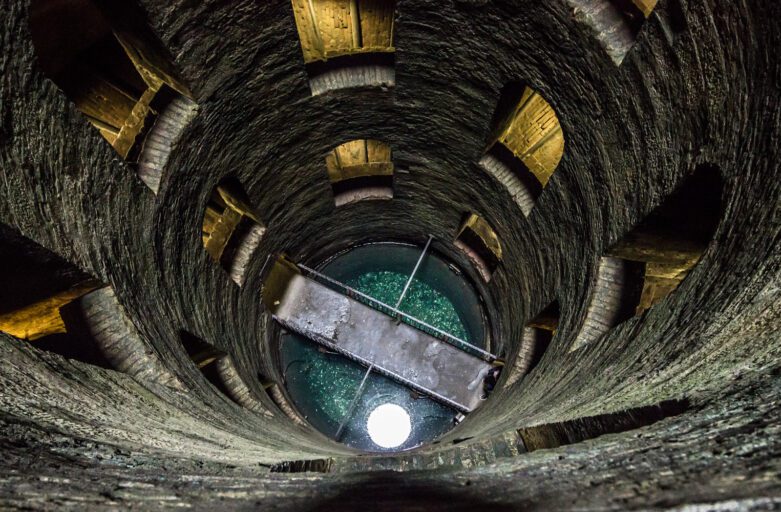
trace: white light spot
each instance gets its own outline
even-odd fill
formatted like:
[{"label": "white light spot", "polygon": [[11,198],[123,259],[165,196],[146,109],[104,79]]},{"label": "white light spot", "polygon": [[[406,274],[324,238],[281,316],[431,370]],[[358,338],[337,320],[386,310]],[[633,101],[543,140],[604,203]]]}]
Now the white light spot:
[{"label": "white light spot", "polygon": [[409,413],[399,405],[388,403],[379,406],[370,413],[367,423],[367,430],[373,442],[383,448],[394,448],[403,444],[409,437],[411,433],[411,423]]}]

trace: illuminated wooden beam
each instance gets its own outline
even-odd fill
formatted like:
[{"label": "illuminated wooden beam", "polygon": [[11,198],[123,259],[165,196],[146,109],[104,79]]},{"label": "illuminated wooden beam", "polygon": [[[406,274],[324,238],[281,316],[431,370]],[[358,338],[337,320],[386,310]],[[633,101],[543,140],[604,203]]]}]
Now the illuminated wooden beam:
[{"label": "illuminated wooden beam", "polygon": [[331,58],[360,53],[386,53],[393,52],[393,32],[395,1],[383,0],[291,0],[305,63],[325,61]]},{"label": "illuminated wooden beam", "polygon": [[498,237],[493,229],[487,222],[472,212],[462,225],[456,237],[455,245],[470,259],[486,282],[490,281],[491,276],[495,268],[502,259],[502,247]]},{"label": "illuminated wooden beam", "polygon": [[378,199],[385,200],[393,198],[393,182],[394,168],[391,149],[387,144],[375,140],[359,139],[342,144],[326,156],[326,165],[328,176],[333,188],[335,203],[337,207],[350,203],[368,199]]},{"label": "illuminated wooden beam", "polygon": [[326,158],[326,163],[329,179],[334,183],[350,179],[369,176],[392,176],[394,171],[390,146],[379,141],[359,139],[345,143],[334,149]]},{"label": "illuminated wooden beam", "polygon": [[543,187],[547,184],[551,176],[556,169],[563,155],[565,143],[563,133],[556,113],[547,101],[540,95],[527,86],[523,91],[520,101],[500,128],[496,140],[510,150],[516,157],[522,161]]},{"label": "illuminated wooden beam", "polygon": [[33,341],[52,335],[66,333],[67,329],[64,321],[60,313],[60,309],[88,293],[100,287],[98,282],[90,281],[14,311],[0,315],[0,330],[21,339]]},{"label": "illuminated wooden beam", "polygon": [[632,0],[635,5],[643,14],[648,19],[651,15],[659,0]]},{"label": "illuminated wooden beam", "polygon": [[636,311],[638,315],[642,313],[665,298],[677,288],[690,271],[700,260],[705,247],[702,243],[673,235],[645,231],[640,229],[629,233],[608,252],[612,256],[622,258],[626,260],[645,263],[645,271],[643,289]]},{"label": "illuminated wooden beam", "polygon": [[266,230],[254,208],[249,205],[249,201],[238,183],[227,179],[213,190],[210,202],[205,209],[202,224],[202,237],[204,248],[214,261],[220,263],[239,286],[243,285],[250,259],[259,245]]}]

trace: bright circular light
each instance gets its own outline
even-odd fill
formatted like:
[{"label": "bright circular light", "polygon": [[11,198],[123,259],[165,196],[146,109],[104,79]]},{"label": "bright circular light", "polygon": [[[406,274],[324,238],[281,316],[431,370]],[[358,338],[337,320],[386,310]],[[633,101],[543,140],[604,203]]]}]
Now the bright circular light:
[{"label": "bright circular light", "polygon": [[411,433],[411,424],[410,417],[407,411],[398,405],[390,403],[386,403],[375,408],[370,414],[367,423],[367,430],[373,442],[383,448],[394,448],[403,444],[409,437]]}]

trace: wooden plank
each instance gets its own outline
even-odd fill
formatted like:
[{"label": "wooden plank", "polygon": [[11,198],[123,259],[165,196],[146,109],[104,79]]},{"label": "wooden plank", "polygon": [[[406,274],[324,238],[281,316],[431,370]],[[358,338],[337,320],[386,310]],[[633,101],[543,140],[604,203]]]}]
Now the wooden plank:
[{"label": "wooden plank", "polygon": [[216,224],[222,212],[209,205],[205,209],[202,232],[207,235],[210,235],[213,231]]},{"label": "wooden plank", "polygon": [[380,141],[370,139],[366,141],[367,151],[367,160],[369,163],[392,162],[392,154],[390,146]]},{"label": "wooden plank", "polygon": [[89,117],[115,129],[118,133],[131,112],[137,100],[120,88],[87,68],[82,68],[74,71],[83,74],[75,79],[67,86],[67,91],[78,110]]},{"label": "wooden plank", "polygon": [[657,277],[646,275],[644,283],[643,289],[639,303],[636,309],[636,315],[639,315],[652,307],[672,293],[680,284],[685,277],[685,273],[682,277],[672,279],[661,277]]},{"label": "wooden plank", "polygon": [[705,248],[702,244],[676,236],[672,234],[645,232],[640,230],[636,230],[627,234],[609,250],[609,255],[633,261],[661,264],[683,269],[689,269],[694,266],[701,256]]},{"label": "wooden plank", "polygon": [[322,40],[326,59],[332,54],[348,53],[357,47],[353,45],[353,35],[349,0],[318,0],[313,2],[316,13],[316,27]]},{"label": "wooden plank", "polygon": [[557,116],[552,108],[543,97],[527,86],[514,114],[498,140],[514,153],[536,177],[541,184],[545,186],[558,165],[564,150],[564,137]]},{"label": "wooden plank", "polygon": [[393,175],[394,167],[391,161],[391,150],[389,146],[379,141],[359,139],[344,144],[338,147],[326,157],[326,166],[331,183],[335,183],[349,179],[359,177],[380,175],[384,176]]},{"label": "wooden plank", "polygon": [[249,218],[259,224],[262,224],[254,208],[250,206],[243,190],[235,190],[236,187],[232,188],[228,185],[219,185],[217,188],[217,193],[227,206],[229,208],[240,214]]},{"label": "wooden plank", "polygon": [[337,162],[340,167],[346,167],[368,163],[367,146],[367,141],[363,139],[358,140],[350,141],[336,148]]},{"label": "wooden plank", "polygon": [[112,145],[123,159],[127,159],[130,152],[136,145],[143,136],[149,120],[157,114],[151,109],[151,104],[157,93],[157,89],[149,88],[142,96],[124,122],[117,137]]},{"label": "wooden plank", "polygon": [[226,208],[215,224],[213,229],[205,243],[205,248],[207,252],[215,261],[220,262],[224,251],[229,242],[232,235],[241,220],[243,216],[236,211],[230,208]]},{"label": "wooden plank", "polygon": [[364,164],[344,167],[340,168],[340,173],[338,181],[342,181],[355,178],[371,176],[392,176],[394,172],[393,164],[388,162],[376,162],[378,163]]},{"label": "wooden plank", "polygon": [[482,241],[484,248],[492,253],[498,261],[502,261],[502,248],[498,237],[493,229],[487,222],[476,214],[472,213],[464,223],[459,231],[457,238],[461,238],[465,231],[469,230],[473,233]]},{"label": "wooden plank", "polygon": [[658,0],[633,0],[633,2],[638,9],[642,12],[645,18],[649,18],[657,4]]},{"label": "wooden plank", "polygon": [[131,44],[127,38],[114,34],[117,40],[124,50],[128,58],[132,63],[138,73],[150,89],[159,90],[165,82],[172,82],[168,84],[175,89],[177,89],[177,85],[175,80],[167,80],[161,71],[151,64],[149,59],[146,58],[142,52]]},{"label": "wooden plank", "polygon": [[395,8],[395,1],[381,0],[360,0],[361,25],[362,43],[362,48],[378,48],[391,49],[393,46],[393,28]]},{"label": "wooden plank", "polygon": [[320,37],[316,24],[316,11],[313,4],[313,0],[292,0],[293,11],[305,62],[308,63],[325,59],[325,51],[323,42]]},{"label": "wooden plank", "polygon": [[293,10],[304,57],[306,63],[357,53],[393,51],[393,30],[395,2],[384,0],[292,0]]},{"label": "wooden plank", "polygon": [[60,314],[61,308],[100,286],[97,282],[90,281],[24,307],[15,311],[0,315],[0,331],[10,334],[18,338],[33,341],[55,334],[59,334],[67,332],[65,324]]}]

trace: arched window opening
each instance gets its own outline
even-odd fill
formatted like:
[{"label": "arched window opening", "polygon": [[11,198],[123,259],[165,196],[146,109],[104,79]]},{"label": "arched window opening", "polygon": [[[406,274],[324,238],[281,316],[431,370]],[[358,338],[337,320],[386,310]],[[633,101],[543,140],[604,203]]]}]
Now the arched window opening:
[{"label": "arched window opening", "polygon": [[179,381],[165,368],[154,350],[140,335],[129,320],[111,288],[103,284],[53,253],[29,240],[7,227],[0,225],[0,279],[4,286],[0,295],[0,330],[28,342],[35,348],[89,364],[126,373],[142,383],[152,382],[175,388],[181,387]]},{"label": "arched window opening", "polygon": [[180,331],[180,337],[182,345],[193,363],[212,386],[224,396],[241,407],[267,417],[273,417],[274,413],[262,402],[254,390],[250,388],[244,380],[230,355],[186,331]]},{"label": "arched window opening", "polygon": [[613,328],[634,316],[636,305],[640,298],[642,292],[643,268],[642,264],[618,258],[605,256],[600,259],[598,269],[593,281],[591,296],[583,324],[571,348],[571,352],[595,342]]},{"label": "arched window opening", "polygon": [[480,165],[506,187],[524,214],[529,215],[537,199],[555,171],[563,155],[565,143],[563,133],[556,113],[547,101],[538,93],[529,87],[518,83],[510,83],[503,89],[492,124],[492,134],[489,140],[488,149],[480,161]]},{"label": "arched window opening", "polygon": [[38,349],[59,354],[64,357],[107,368],[111,366],[91,336],[79,305],[80,298],[102,286],[98,281],[58,256],[5,226],[0,225],[0,280],[3,284],[0,294],[0,330],[18,338],[29,342]]},{"label": "arched window opening", "polygon": [[635,314],[639,315],[661,301],[676,289],[699,261],[715,235],[721,216],[722,181],[718,170],[709,166],[701,166],[680,187],[646,218],[609,250],[609,255],[643,265],[643,285],[642,292],[635,309]]},{"label": "arched window opening", "polygon": [[485,282],[489,282],[494,272],[502,260],[502,248],[498,237],[492,227],[483,219],[472,212],[462,225],[456,237],[455,246],[461,250],[473,264]]},{"label": "arched window opening", "polygon": [[674,292],[699,261],[715,235],[722,213],[721,201],[723,184],[718,169],[706,165],[700,167],[673,193],[658,207],[610,249],[601,261],[585,323],[573,346],[572,351],[594,342],[614,327],[634,316],[642,314]]},{"label": "arched window opening", "polygon": [[560,309],[558,301],[554,301],[530,321],[526,325],[523,330],[520,350],[516,357],[511,371],[509,372],[505,386],[511,386],[535,369],[541,361],[558,329],[560,316]]},{"label": "arched window opening", "polygon": [[574,10],[576,19],[590,27],[595,36],[613,61],[618,66],[620,66],[634,44],[645,22],[652,14],[659,0],[569,0]]},{"label": "arched window opening", "polygon": [[527,453],[541,449],[551,449],[592,439],[607,434],[625,432],[654,424],[664,419],[681,415],[691,408],[689,400],[685,398],[681,400],[668,400],[651,405],[594,416],[584,417],[557,423],[550,423],[533,427],[519,429],[518,432]]},{"label": "arched window opening", "polygon": [[240,404],[231,394],[220,371],[220,362],[229,357],[225,352],[220,350],[188,332],[182,331],[180,334],[181,343],[193,363],[203,375],[210,384],[224,396],[235,403]]},{"label": "arched window opening", "polygon": [[393,189],[394,167],[390,146],[380,141],[363,139],[343,143],[326,156],[326,164],[328,175],[333,191],[336,207],[363,200],[385,200],[393,198]]},{"label": "arched window opening", "polygon": [[221,264],[236,284],[242,286],[246,277],[246,272],[250,261],[261,241],[266,229],[239,182],[231,177],[224,180],[215,188],[205,209],[202,228],[202,236],[204,247],[213,260]]},{"label": "arched window opening", "polygon": [[395,83],[393,33],[394,28],[395,0],[291,0],[305,62],[309,76],[312,95],[318,95],[330,90],[361,87],[392,87]]},{"label": "arched window opening", "polygon": [[243,379],[231,356],[226,356],[215,360],[215,372],[227,394],[233,401],[242,407],[260,414],[267,417],[273,417],[274,413],[265,405]]},{"label": "arched window opening", "polygon": [[132,17],[125,12],[114,12],[88,0],[34,0],[31,6],[30,27],[39,63],[46,75],[52,80],[99,131],[123,159],[136,166],[140,177],[153,191],[157,192],[163,167],[167,161],[171,148],[194,115],[196,108],[186,88],[168,72],[158,62],[165,60],[154,51],[158,41],[149,41],[150,37],[136,29],[136,25],[119,16]]}]

